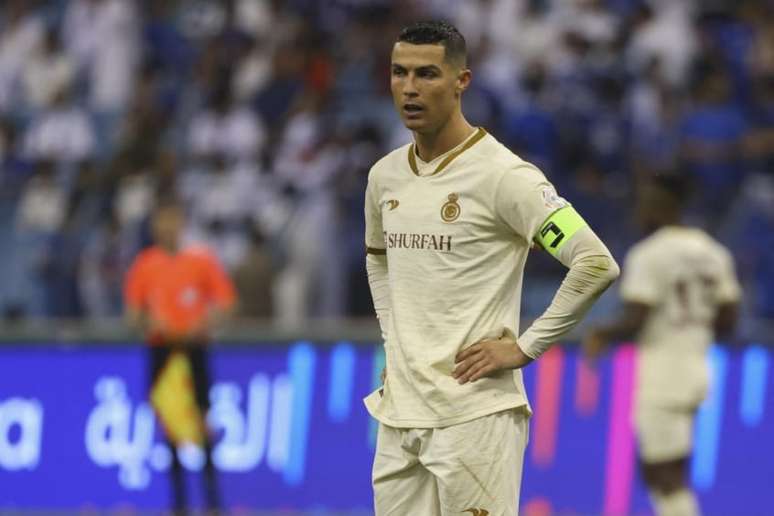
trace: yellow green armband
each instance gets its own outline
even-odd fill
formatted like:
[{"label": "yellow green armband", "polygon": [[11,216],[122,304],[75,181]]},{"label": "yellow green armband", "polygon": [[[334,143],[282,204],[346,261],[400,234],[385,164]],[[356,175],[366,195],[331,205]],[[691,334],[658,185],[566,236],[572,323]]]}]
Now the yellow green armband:
[{"label": "yellow green armband", "polygon": [[544,249],[555,256],[564,244],[580,229],[588,225],[572,206],[567,206],[556,211],[546,219],[534,240]]}]

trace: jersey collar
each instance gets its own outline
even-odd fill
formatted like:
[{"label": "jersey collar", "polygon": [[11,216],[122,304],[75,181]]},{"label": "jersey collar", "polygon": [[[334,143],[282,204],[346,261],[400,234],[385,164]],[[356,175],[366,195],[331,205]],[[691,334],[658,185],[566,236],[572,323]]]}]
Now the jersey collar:
[{"label": "jersey collar", "polygon": [[[434,176],[439,173],[455,159],[482,139],[487,133],[485,129],[480,126],[477,131],[458,149],[447,156],[439,164],[433,172],[426,177]],[[416,176],[421,177],[419,173],[416,161],[416,144],[412,143],[410,146],[408,156],[409,165],[412,171]]]}]

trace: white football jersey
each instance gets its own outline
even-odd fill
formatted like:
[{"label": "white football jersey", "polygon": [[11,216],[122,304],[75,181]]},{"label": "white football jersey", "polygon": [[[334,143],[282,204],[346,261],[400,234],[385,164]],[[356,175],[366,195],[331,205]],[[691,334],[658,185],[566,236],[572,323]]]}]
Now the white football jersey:
[{"label": "white football jersey", "polygon": [[520,370],[507,371],[460,386],[452,376],[455,354],[482,339],[519,335],[519,317],[523,271],[531,244],[547,217],[567,205],[537,168],[519,158],[481,128],[458,147],[426,164],[419,159],[413,144],[397,149],[373,165],[366,193],[366,246],[374,253],[386,252],[390,294],[390,311],[386,348],[387,379],[384,388],[365,398],[367,408],[374,417],[389,426],[419,428],[450,426],[513,407],[529,407]]},{"label": "white football jersey", "polygon": [[739,301],[740,291],[731,255],[724,247],[700,229],[681,226],[668,226],[657,231],[633,247],[626,257],[620,288],[622,300],[647,304],[651,308],[647,321],[638,338],[640,352],[638,356],[637,398],[639,402],[665,405],[696,406],[705,396],[710,381],[706,352],[714,337],[713,330],[715,316],[720,305]]}]

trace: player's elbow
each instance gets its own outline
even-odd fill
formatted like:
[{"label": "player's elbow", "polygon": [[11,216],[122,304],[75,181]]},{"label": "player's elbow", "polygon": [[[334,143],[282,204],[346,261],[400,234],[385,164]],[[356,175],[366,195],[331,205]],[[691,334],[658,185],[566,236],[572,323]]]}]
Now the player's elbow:
[{"label": "player's elbow", "polygon": [[606,290],[620,275],[620,268],[615,260],[610,256],[592,256],[587,261],[587,266],[589,270],[597,280],[597,282],[600,287],[600,291]]},{"label": "player's elbow", "polygon": [[613,283],[619,278],[621,271],[619,266],[613,257],[608,257],[607,260],[608,264],[606,278],[608,282],[607,286],[609,286]]}]

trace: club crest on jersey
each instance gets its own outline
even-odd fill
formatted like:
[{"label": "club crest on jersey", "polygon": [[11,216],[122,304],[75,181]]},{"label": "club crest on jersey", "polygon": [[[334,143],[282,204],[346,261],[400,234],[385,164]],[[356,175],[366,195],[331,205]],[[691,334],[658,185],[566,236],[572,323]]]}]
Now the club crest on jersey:
[{"label": "club crest on jersey", "polygon": [[461,212],[461,208],[458,202],[459,198],[459,195],[455,193],[448,194],[448,201],[444,203],[441,209],[441,217],[444,222],[453,222],[459,217]]}]

